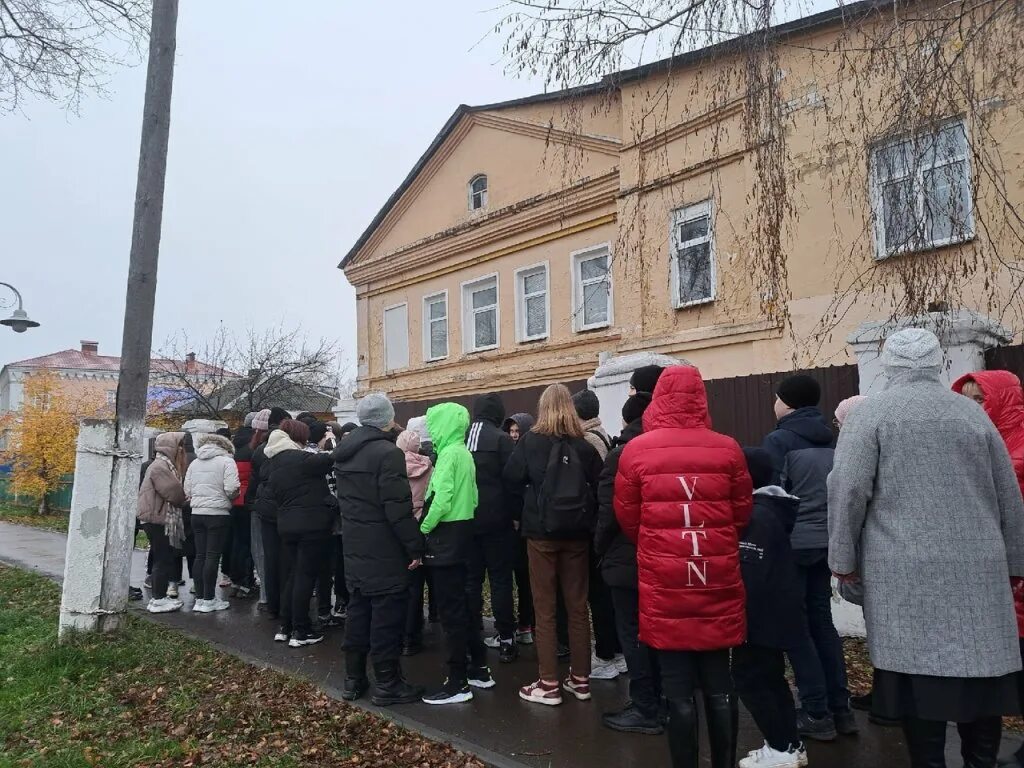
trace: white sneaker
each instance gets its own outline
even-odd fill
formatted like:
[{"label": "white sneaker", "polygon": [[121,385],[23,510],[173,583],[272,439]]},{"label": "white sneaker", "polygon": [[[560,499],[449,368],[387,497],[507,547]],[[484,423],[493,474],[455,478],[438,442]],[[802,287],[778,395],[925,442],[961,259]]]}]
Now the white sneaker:
[{"label": "white sneaker", "polygon": [[765,743],[761,748],[753,751],[746,757],[739,761],[739,768],[801,768],[800,753],[793,750],[782,752],[775,750]]},{"label": "white sneaker", "polygon": [[620,653],[614,657],[614,661],[618,670],[620,674],[628,674],[628,667],[624,655]]},{"label": "white sneaker", "polygon": [[147,605],[147,611],[153,613],[163,613],[178,611],[183,605],[181,601],[168,597],[158,599],[151,599]]},{"label": "white sneaker", "polygon": [[600,680],[611,680],[619,677],[620,671],[615,659],[607,660],[600,659],[594,655],[591,662],[591,671],[590,678]]},{"label": "white sneaker", "polygon": [[166,592],[166,596],[173,598],[178,598],[179,594],[177,585],[172,583],[168,585]]},{"label": "white sneaker", "polygon": [[494,634],[494,635],[484,638],[483,642],[486,647],[491,648],[500,648],[500,638],[498,634]]},{"label": "white sneaker", "polygon": [[207,601],[210,611],[222,611],[230,608],[230,602],[220,598],[214,598]]},{"label": "white sneaker", "polygon": [[197,599],[194,603],[192,612],[205,613],[211,612],[214,610],[210,601],[203,599]]}]

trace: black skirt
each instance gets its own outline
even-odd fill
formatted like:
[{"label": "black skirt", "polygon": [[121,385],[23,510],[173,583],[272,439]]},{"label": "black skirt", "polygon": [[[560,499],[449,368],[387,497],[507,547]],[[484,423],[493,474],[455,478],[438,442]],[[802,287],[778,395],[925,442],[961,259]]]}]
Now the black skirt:
[{"label": "black skirt", "polygon": [[872,712],[879,717],[898,720],[908,717],[937,721],[965,723],[991,717],[1019,714],[1017,672],[1000,677],[980,678],[942,677],[900,673],[875,669],[872,696]]}]

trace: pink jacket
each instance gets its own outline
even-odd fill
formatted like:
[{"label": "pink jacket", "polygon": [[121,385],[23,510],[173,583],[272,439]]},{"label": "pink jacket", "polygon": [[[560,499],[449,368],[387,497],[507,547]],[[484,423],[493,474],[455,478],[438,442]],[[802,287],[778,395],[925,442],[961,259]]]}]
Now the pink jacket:
[{"label": "pink jacket", "polygon": [[433,469],[429,458],[419,453],[420,443],[420,438],[418,434],[407,430],[401,433],[396,442],[398,447],[405,453],[407,472],[412,493],[412,500],[413,512],[417,519],[421,518],[425,500],[425,496]]}]

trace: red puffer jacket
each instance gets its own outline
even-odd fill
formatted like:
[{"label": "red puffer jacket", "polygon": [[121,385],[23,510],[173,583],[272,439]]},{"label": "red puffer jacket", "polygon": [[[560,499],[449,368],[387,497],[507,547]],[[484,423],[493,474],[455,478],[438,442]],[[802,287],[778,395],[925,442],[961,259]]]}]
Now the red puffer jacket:
[{"label": "red puffer jacket", "polygon": [[734,440],[711,430],[704,384],[696,367],[669,367],[660,377],[651,403],[643,417],[644,433],[630,441],[622,452],[615,482],[614,511],[624,534],[637,544],[641,640],[656,649],[698,651],[731,648],[744,643],[746,635],[745,595],[738,557],[739,531],[745,528],[753,509],[752,484],[742,451]]},{"label": "red puffer jacket", "polygon": [[[1019,484],[1024,494],[1024,391],[1017,376],[1007,371],[991,370],[967,374],[956,381],[953,386],[954,391],[962,394],[963,385],[969,381],[976,382],[985,398],[983,406],[1002,437],[1008,449]],[[1019,635],[1024,638],[1024,579],[1012,579]]]}]

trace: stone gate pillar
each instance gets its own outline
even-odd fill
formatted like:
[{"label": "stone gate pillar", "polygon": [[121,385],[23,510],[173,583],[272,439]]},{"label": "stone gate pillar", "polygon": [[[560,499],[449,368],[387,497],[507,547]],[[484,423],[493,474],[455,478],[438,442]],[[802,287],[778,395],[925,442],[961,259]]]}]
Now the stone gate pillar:
[{"label": "stone gate pillar", "polygon": [[664,367],[679,365],[691,365],[688,361],[651,352],[638,352],[614,357],[611,353],[601,353],[598,366],[593,377],[588,380],[588,388],[595,392],[600,404],[600,416],[604,427],[610,436],[617,436],[621,431],[621,413],[622,407],[629,395],[629,380],[634,370],[647,365],[658,365]]},{"label": "stone gate pillar", "polygon": [[943,380],[950,385],[963,374],[984,369],[984,354],[986,350],[1009,343],[1014,336],[1011,332],[991,319],[972,310],[957,310],[945,312],[936,312],[884,322],[864,322],[847,339],[856,356],[859,370],[860,393],[865,395],[881,391],[886,381],[881,361],[881,351],[885,340],[890,334],[908,327],[918,327],[933,331],[938,337],[944,352]]}]

